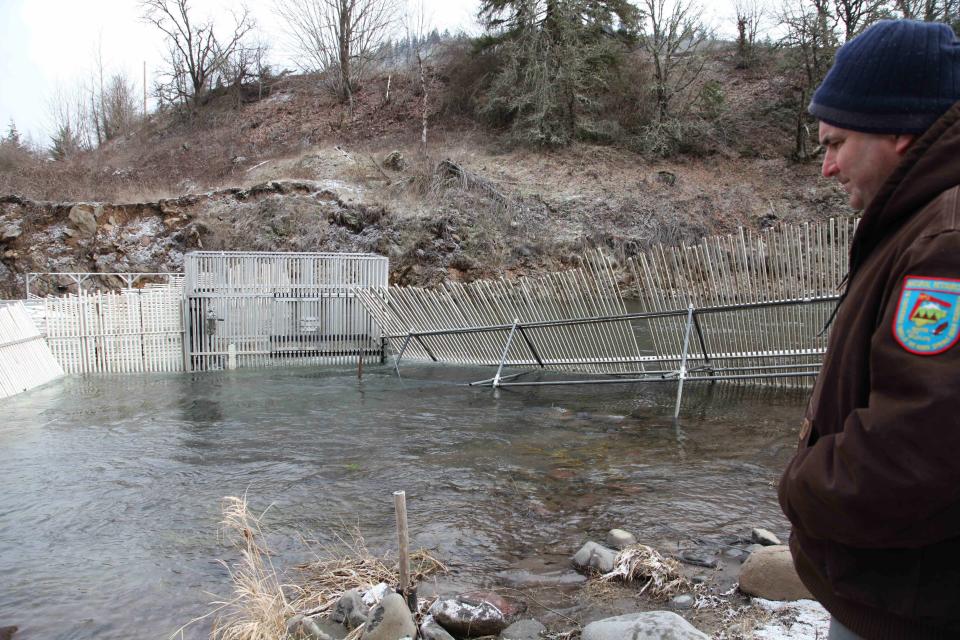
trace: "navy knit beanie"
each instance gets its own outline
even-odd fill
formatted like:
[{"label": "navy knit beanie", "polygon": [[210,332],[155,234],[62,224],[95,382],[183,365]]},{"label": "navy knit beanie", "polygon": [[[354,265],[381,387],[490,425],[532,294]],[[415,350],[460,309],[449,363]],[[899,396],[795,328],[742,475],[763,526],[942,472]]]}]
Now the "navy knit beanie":
[{"label": "navy knit beanie", "polygon": [[928,23],[910,20],[886,20],[878,22],[840,48],[833,66],[814,95],[808,109],[811,115],[824,122],[841,128],[870,133],[922,133],[960,99],[960,42],[950,27],[941,23]]}]

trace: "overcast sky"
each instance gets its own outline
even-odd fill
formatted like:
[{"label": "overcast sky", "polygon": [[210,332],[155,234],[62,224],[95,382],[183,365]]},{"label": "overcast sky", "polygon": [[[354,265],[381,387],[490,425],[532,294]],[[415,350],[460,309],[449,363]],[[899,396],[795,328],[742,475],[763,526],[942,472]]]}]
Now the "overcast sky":
[{"label": "overcast sky", "polygon": [[[22,135],[46,147],[51,126],[50,103],[58,88],[69,92],[92,75],[99,47],[104,63],[104,76],[123,71],[142,90],[143,66],[146,61],[148,88],[162,61],[162,34],[154,27],[141,21],[142,10],[137,0],[0,0],[0,134],[5,134],[11,118]],[[432,24],[441,30],[478,32],[475,16],[480,0],[425,0]],[[262,37],[271,47],[271,62],[278,68],[295,68],[284,42],[283,26],[272,10],[273,0],[250,0],[246,3],[257,22]],[[241,3],[222,0],[192,0],[191,5],[198,16],[209,16],[229,22],[230,10]],[[732,0],[705,0],[704,5],[710,20],[716,24],[732,15]]]}]

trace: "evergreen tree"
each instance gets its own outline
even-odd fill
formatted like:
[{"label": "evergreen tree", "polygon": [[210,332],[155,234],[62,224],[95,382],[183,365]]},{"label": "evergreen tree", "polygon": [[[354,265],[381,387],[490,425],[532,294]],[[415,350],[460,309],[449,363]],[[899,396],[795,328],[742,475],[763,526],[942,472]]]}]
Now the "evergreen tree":
[{"label": "evergreen tree", "polygon": [[496,48],[502,63],[487,90],[483,112],[495,121],[509,125],[518,139],[551,146],[568,144],[576,137],[579,127],[609,80],[617,71],[624,43],[634,40],[639,16],[635,7],[623,0],[483,0],[479,17],[489,33],[479,41],[481,48]]},{"label": "evergreen tree", "polygon": [[14,120],[11,118],[8,125],[7,133],[4,139],[4,142],[12,145],[18,148],[22,146],[22,143],[20,135],[16,127]]},{"label": "evergreen tree", "polygon": [[56,132],[51,138],[50,155],[56,160],[63,160],[82,149],[82,143],[78,134],[70,124],[71,123],[67,122],[58,126]]}]

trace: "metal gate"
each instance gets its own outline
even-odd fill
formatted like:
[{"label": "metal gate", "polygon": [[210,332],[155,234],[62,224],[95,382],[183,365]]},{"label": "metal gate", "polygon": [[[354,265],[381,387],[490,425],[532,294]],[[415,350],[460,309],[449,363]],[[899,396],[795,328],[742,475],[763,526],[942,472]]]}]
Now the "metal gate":
[{"label": "metal gate", "polygon": [[193,252],[185,256],[185,325],[184,358],[190,371],[295,364],[340,364],[381,361],[382,349],[379,326],[355,296],[358,289],[385,288],[388,283],[388,259],[371,254],[217,252]]}]

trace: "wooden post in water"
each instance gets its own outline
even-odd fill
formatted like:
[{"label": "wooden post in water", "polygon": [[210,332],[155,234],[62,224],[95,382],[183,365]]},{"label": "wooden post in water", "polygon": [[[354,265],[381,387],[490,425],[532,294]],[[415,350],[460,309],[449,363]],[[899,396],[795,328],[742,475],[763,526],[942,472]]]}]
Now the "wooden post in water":
[{"label": "wooden post in water", "polygon": [[394,491],[394,497],[399,547],[399,582],[398,591],[406,599],[408,607],[412,613],[416,613],[417,607],[417,600],[416,589],[411,587],[409,569],[409,544],[406,509],[405,491]]}]

